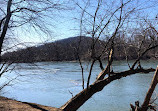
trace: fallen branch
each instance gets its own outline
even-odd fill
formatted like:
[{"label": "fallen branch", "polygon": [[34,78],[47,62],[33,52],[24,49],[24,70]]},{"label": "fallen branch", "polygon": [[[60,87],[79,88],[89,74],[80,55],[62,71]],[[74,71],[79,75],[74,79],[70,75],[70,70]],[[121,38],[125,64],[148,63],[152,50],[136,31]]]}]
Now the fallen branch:
[{"label": "fallen branch", "polygon": [[72,98],[66,103],[63,106],[59,107],[65,111],[74,111],[76,110],[88,100],[91,96],[97,92],[101,91],[104,87],[113,81],[121,78],[124,77],[134,74],[139,73],[148,73],[156,70],[151,68],[149,69],[141,69],[129,70],[118,73],[114,73],[110,76],[102,80],[97,80],[87,88],[86,88],[79,93],[75,96]]}]

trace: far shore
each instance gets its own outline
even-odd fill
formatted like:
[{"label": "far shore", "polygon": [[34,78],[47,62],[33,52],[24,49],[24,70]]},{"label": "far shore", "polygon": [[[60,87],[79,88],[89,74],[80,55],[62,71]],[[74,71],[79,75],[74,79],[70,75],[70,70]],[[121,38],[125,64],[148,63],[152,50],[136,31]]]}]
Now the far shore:
[{"label": "far shore", "polygon": [[[35,63],[48,62],[73,62],[71,63],[79,62],[79,60],[60,60],[58,61],[55,60],[53,61],[54,60],[50,61],[43,60],[45,61],[40,60],[42,61],[31,61],[33,62],[25,61],[2,61],[4,62],[17,63]],[[141,59],[141,61],[151,61],[156,60],[157,62],[158,58],[151,58],[149,59]],[[115,59],[115,61],[127,61],[126,59]],[[81,60],[81,62],[88,62],[91,60]],[[134,61],[137,59],[129,59],[128,61]],[[102,60],[106,62],[107,60],[106,59]]]}]

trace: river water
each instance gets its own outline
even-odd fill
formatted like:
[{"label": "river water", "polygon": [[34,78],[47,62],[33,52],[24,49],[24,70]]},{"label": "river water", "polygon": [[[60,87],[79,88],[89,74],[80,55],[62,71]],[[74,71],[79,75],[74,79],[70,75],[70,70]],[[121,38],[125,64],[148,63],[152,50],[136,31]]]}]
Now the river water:
[{"label": "river water", "polygon": [[[76,94],[82,90],[81,70],[78,62],[38,62],[40,63],[30,64],[23,63],[13,64],[12,67],[15,66],[15,69],[11,73],[9,72],[3,75],[1,79],[1,85],[5,81],[11,78],[17,78],[12,81],[10,86],[6,87],[2,90],[1,95],[21,101],[28,102],[36,103],[49,106],[59,107],[69,100],[72,96]],[[123,78],[119,80],[114,81],[105,87],[102,91],[97,93],[90,98],[85,104],[78,109],[78,111],[129,111],[130,103],[134,104],[134,102],[138,100],[142,103],[149,87],[153,76],[154,72],[147,74],[137,74]],[[126,61],[117,61],[113,63],[113,70],[117,72],[122,71],[128,69],[128,65],[127,65]],[[153,61],[141,61],[142,65],[147,68],[150,67],[156,68],[158,61]],[[99,65],[97,62],[94,66],[91,80],[91,84],[95,79],[100,71]],[[88,70],[89,70],[89,66],[88,62],[84,62],[84,69],[85,81],[87,80]],[[131,65],[134,61],[129,61]],[[158,87],[156,87],[156,91],[158,92]],[[155,91],[154,96],[157,95]],[[158,101],[155,102],[158,103]]]}]

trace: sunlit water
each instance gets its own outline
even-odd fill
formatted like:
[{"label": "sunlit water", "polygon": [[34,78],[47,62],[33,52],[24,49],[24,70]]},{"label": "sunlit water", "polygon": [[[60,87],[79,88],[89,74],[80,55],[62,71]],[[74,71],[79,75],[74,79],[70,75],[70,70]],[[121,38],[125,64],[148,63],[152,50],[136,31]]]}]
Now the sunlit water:
[{"label": "sunlit water", "polygon": [[[1,95],[21,101],[36,103],[49,106],[59,107],[69,100],[72,96],[76,94],[82,90],[81,70],[78,62],[41,62],[34,64],[24,64],[26,63],[12,64],[16,66],[14,70],[10,73],[5,74],[1,79],[1,84],[7,79],[3,77],[8,77],[8,80],[10,77],[14,78],[19,75],[15,80],[11,82],[12,86],[5,87],[1,93]],[[154,72],[148,74],[137,74],[123,78],[119,80],[115,80],[105,87],[102,91],[97,93],[90,98],[78,111],[129,111],[130,105],[128,104],[133,103],[138,100],[142,103],[151,82]],[[122,71],[128,69],[128,65],[127,65],[126,61],[117,61],[113,63],[113,71]],[[158,61],[142,61],[143,66],[147,68],[150,67],[156,68]],[[91,84],[95,79],[100,71],[98,63],[96,63],[93,69],[93,75],[92,73]],[[87,61],[84,67],[85,71],[84,76],[85,74],[85,80],[86,82],[89,67]],[[158,91],[158,88],[155,89]],[[132,63],[132,61],[129,62]]]}]

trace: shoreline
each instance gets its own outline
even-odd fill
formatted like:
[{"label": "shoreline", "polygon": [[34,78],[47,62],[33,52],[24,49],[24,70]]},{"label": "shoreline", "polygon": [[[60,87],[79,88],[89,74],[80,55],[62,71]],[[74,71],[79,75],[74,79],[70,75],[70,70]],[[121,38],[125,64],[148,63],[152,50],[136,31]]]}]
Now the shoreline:
[{"label": "shoreline", "polygon": [[0,111],[64,111],[58,108],[47,106],[42,105],[34,103],[24,102],[19,101],[11,99],[6,97],[0,96]]},{"label": "shoreline", "polygon": [[[6,62],[7,63],[8,62],[15,63],[19,64],[17,63],[26,63],[31,64],[36,63],[49,62],[67,62],[74,63],[78,63],[78,60],[72,60],[68,61],[70,60],[65,60],[53,61],[49,61],[45,60],[47,61],[35,61],[29,62],[15,61],[3,61],[1,62]],[[141,61],[158,61],[158,58],[154,59],[141,59]],[[126,59],[117,59],[114,61],[126,61]],[[127,61],[134,61],[137,59],[130,59]],[[86,62],[90,60],[88,60],[81,60],[81,62]],[[101,60],[104,61],[108,61],[106,60]]]}]

